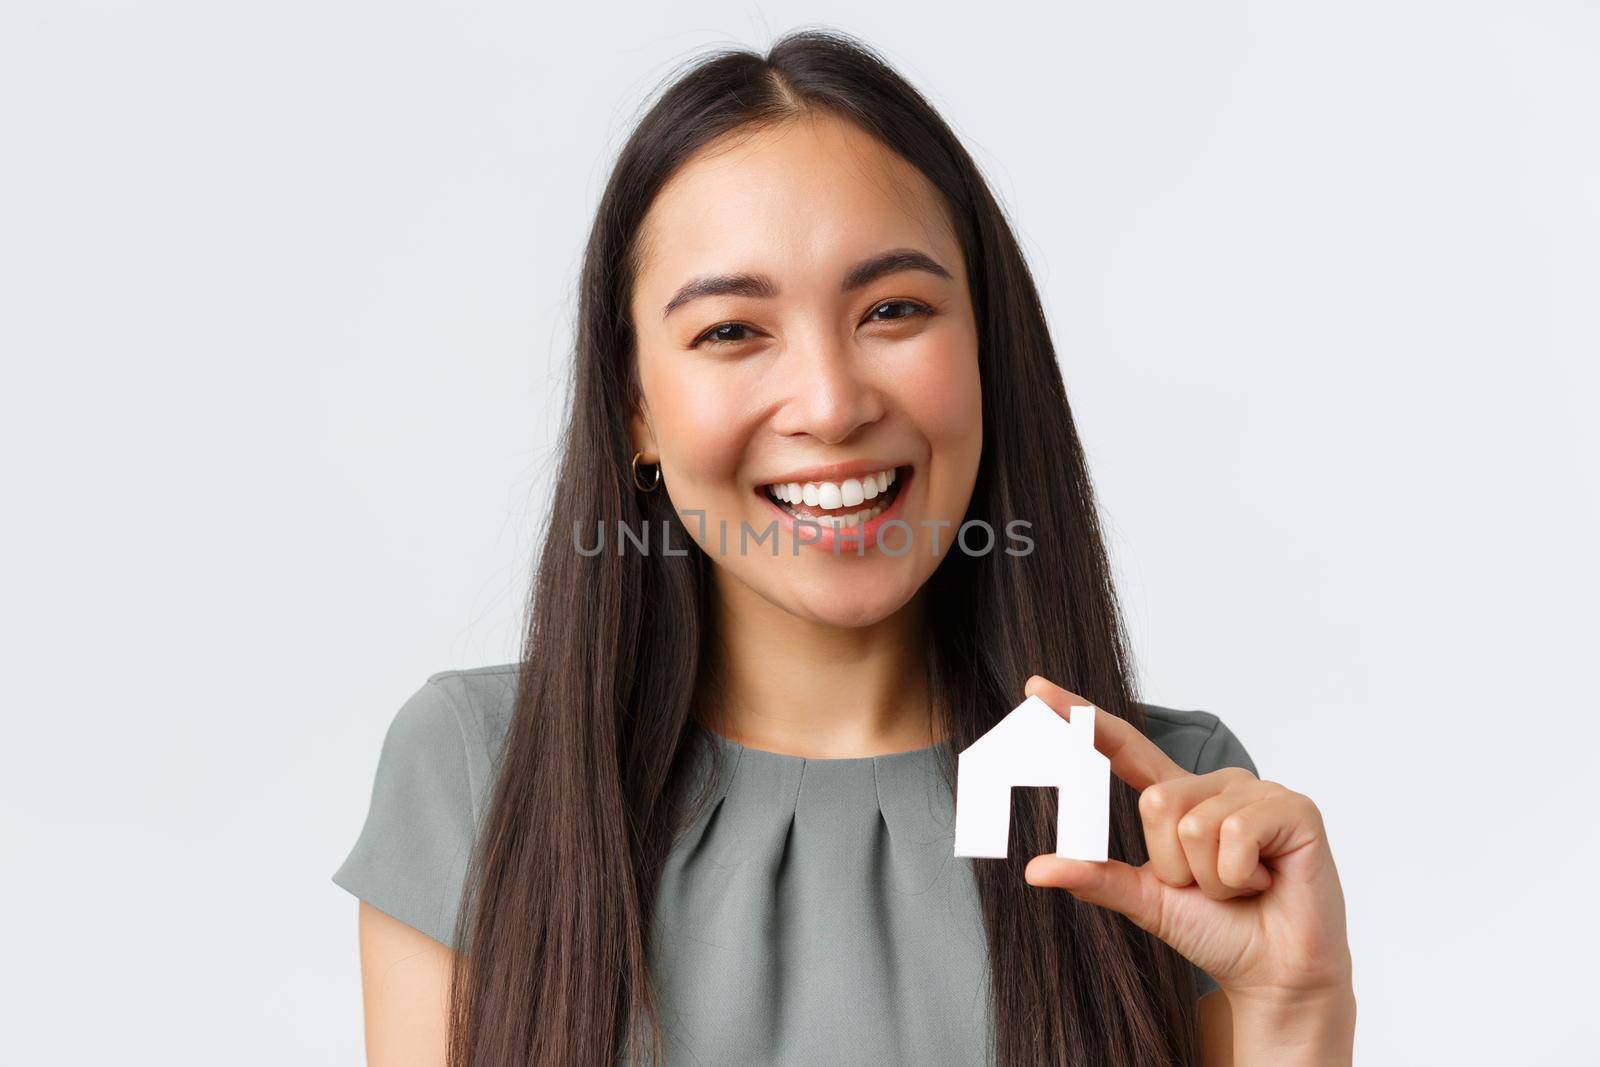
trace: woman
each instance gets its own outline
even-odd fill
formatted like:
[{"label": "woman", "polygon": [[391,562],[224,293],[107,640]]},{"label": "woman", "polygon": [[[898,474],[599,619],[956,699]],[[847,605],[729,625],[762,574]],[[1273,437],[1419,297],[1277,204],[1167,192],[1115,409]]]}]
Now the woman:
[{"label": "woman", "polygon": [[[707,57],[665,91],[624,146],[600,205],[583,265],[574,394],[520,664],[435,675],[399,713],[385,743],[366,829],[335,880],[359,896],[369,1057],[385,1063],[635,1063],[888,1063],[1117,1064],[1348,1061],[1355,1014],[1340,887],[1316,808],[1305,797],[1257,779],[1245,750],[1215,716],[1138,704],[1084,462],[1036,291],[1006,221],[965,151],[930,106],[868,49],[838,34],[790,35],[764,56],[736,51]],[[1095,741],[1114,769],[1109,864],[1056,859],[1053,793],[1016,790],[1010,860],[952,857],[953,759],[1026,695],[1104,708]]]}]

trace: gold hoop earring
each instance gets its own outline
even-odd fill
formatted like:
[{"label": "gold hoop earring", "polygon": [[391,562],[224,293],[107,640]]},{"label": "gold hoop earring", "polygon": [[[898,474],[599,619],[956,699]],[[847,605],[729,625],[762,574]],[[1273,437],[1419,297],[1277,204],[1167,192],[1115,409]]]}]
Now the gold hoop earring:
[{"label": "gold hoop earring", "polygon": [[639,473],[639,461],[642,456],[642,452],[635,452],[630,465],[634,484],[640,490],[644,492],[653,492],[661,485],[662,476],[659,463],[654,464],[654,479],[649,485],[641,483]]}]

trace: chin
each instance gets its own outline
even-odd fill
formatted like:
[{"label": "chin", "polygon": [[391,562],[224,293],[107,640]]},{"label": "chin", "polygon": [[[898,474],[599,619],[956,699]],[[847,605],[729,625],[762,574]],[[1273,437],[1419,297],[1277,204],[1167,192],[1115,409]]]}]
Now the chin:
[{"label": "chin", "polygon": [[875,624],[899,611],[911,598],[915,591],[889,587],[885,582],[878,589],[867,588],[858,580],[818,583],[810,587],[781,591],[775,601],[791,613],[818,623],[841,628],[858,628]]}]

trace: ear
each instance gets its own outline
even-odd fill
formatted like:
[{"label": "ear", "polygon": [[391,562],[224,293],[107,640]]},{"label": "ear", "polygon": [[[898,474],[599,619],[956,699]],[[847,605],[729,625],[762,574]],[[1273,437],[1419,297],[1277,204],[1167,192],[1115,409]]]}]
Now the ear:
[{"label": "ear", "polygon": [[629,437],[634,451],[643,453],[643,462],[656,463],[656,444],[655,435],[642,399],[629,420]]}]

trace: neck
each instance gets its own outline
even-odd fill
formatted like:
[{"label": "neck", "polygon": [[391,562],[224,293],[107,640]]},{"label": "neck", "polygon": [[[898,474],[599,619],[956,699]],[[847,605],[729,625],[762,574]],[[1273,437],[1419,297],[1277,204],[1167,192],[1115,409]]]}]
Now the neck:
[{"label": "neck", "polygon": [[859,627],[834,626],[799,617],[767,600],[741,582],[717,576],[716,635],[709,666],[711,680],[703,712],[706,727],[746,747],[810,758],[857,758],[924,748],[939,740],[930,713],[922,591],[897,612],[873,624]]}]

